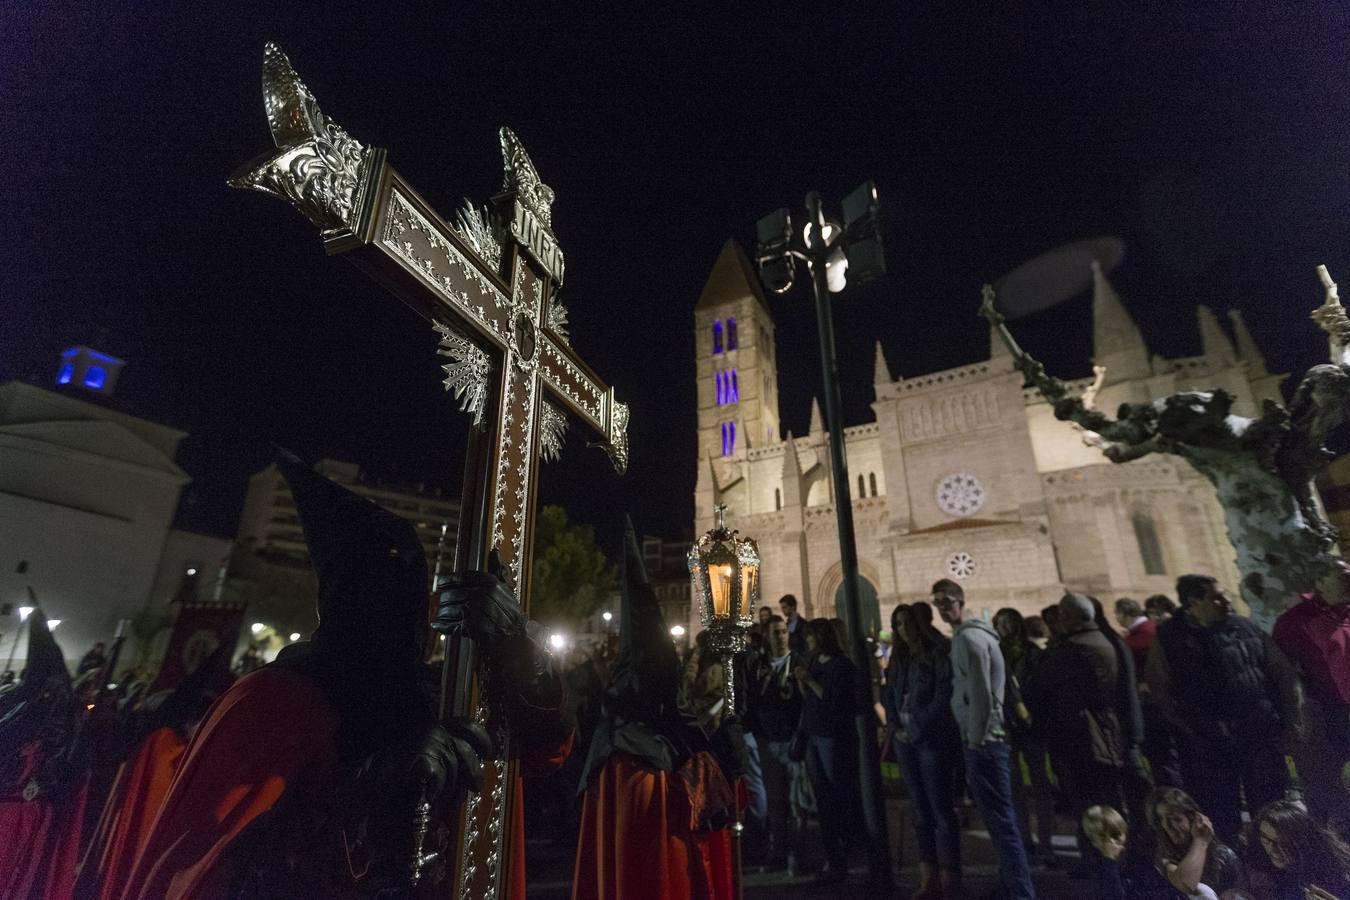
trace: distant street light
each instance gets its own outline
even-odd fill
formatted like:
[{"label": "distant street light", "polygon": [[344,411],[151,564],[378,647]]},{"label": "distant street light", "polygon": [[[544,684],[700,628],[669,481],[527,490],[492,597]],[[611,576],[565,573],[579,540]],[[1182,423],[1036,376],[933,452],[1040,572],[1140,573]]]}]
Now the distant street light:
[{"label": "distant street light", "polygon": [[256,622],[251,625],[251,632],[256,636],[266,629],[266,625],[260,622]]},{"label": "distant street light", "polygon": [[678,639],[684,637],[686,633],[686,629],[683,625],[676,624],[670,628],[670,633],[674,639]]},{"label": "distant street light", "polygon": [[289,639],[292,642],[296,642],[300,640],[301,636],[299,632],[294,632],[290,634]]},{"label": "distant street light", "polygon": [[610,623],[613,619],[613,615],[610,611],[606,611],[602,613],[602,618],[606,623]]},{"label": "distant street light", "polygon": [[188,568],[185,573],[189,576],[194,576],[197,572],[197,568]]},{"label": "distant street light", "polygon": [[20,606],[17,610],[21,623],[26,621],[35,608],[30,606]]},{"label": "distant street light", "polygon": [[567,642],[566,638],[563,634],[554,632],[549,637],[549,643],[551,648],[556,651],[560,651],[565,649]]},{"label": "distant street light", "polygon": [[49,630],[54,630],[61,624],[62,620],[60,619],[51,619],[47,622]]}]

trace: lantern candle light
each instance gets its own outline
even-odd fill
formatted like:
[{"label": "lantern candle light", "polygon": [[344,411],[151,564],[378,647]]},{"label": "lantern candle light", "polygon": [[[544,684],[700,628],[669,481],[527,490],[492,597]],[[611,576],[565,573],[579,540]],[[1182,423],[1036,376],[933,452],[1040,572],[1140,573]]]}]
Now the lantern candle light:
[{"label": "lantern candle light", "polygon": [[[708,648],[722,660],[724,672],[730,673],[732,656],[746,647],[746,631],[753,625],[753,612],[760,599],[758,571],[761,560],[754,540],[739,538],[737,532],[727,530],[724,519],[725,506],[715,506],[716,525],[693,544],[687,557],[694,598],[699,608],[701,625],[709,632]],[[728,708],[734,711],[736,706],[733,679],[727,678],[726,699]]]}]

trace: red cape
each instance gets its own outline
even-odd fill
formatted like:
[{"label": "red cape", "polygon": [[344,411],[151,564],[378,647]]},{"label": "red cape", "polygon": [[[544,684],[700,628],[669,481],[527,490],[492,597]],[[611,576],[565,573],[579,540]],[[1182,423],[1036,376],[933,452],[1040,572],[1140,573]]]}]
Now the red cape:
[{"label": "red cape", "polygon": [[[73,892],[88,791],[88,770],[81,775],[81,782],[74,794],[55,803],[40,796],[28,801],[13,797],[0,798],[0,898],[7,900],[68,900]],[[36,771],[39,743],[35,741],[24,748],[25,772]]]},{"label": "red cape", "polygon": [[273,807],[287,789],[335,770],[334,736],[339,722],[316,682],[303,674],[269,665],[241,679],[215,702],[190,744],[139,853],[121,897],[160,900],[220,897],[233,880],[236,861],[225,854],[230,845],[253,821]]},{"label": "red cape", "polygon": [[[335,739],[339,721],[315,680],[286,668],[268,665],[241,679],[214,704],[191,743],[138,854],[124,890],[106,894],[104,900],[172,900],[219,897],[234,879],[237,861],[226,851],[247,827],[276,804],[286,790],[332,792],[337,766]],[[571,729],[555,729],[520,748],[521,769],[532,774],[556,769],[570,752],[573,740]],[[513,900],[523,900],[525,881],[520,790],[510,823],[516,840],[512,840]]]},{"label": "red cape", "polygon": [[[611,754],[585,792],[573,884],[572,900],[626,900],[637,897],[647,900],[731,899],[733,892],[730,834],[725,829],[708,834],[695,831],[698,798],[690,799],[679,773],[668,773],[647,764],[635,756],[617,750]],[[705,775],[717,768],[707,753],[700,753],[686,765],[701,766]],[[698,778],[695,784],[709,784],[708,778]]]},{"label": "red cape", "polygon": [[115,900],[122,895],[139,851],[144,847],[157,813],[169,790],[173,777],[188,745],[173,728],[161,728],[147,736],[136,755],[120,768],[108,798],[93,844],[88,852],[86,865],[97,867],[91,878],[98,887],[98,900]]}]

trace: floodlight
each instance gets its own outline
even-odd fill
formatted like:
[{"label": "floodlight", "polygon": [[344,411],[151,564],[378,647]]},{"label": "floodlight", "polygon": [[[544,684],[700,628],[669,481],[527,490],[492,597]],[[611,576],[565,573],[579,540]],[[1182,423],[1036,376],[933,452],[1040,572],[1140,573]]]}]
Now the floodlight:
[{"label": "floodlight", "polygon": [[566,637],[560,633],[554,633],[549,636],[549,643],[552,649],[557,650],[561,650],[565,648],[566,644]]},{"label": "floodlight", "polygon": [[670,627],[670,633],[672,637],[678,639],[682,637],[686,634],[686,630],[684,626],[678,624]]},{"label": "floodlight", "polygon": [[613,614],[609,611],[602,612],[602,619],[607,623],[611,622],[613,618]]},{"label": "floodlight", "polygon": [[878,196],[875,183],[870,180],[861,185],[843,199],[842,204],[846,228],[850,228],[857,222],[867,217],[875,217],[878,210]]},{"label": "floodlight", "polygon": [[756,254],[762,283],[772,293],[783,293],[792,287],[794,275],[794,259],[788,254],[793,230],[788,209],[778,209],[759,220],[757,227],[758,245]]},{"label": "floodlight", "polygon": [[294,632],[290,634],[289,638],[291,642],[296,642],[300,640],[301,636],[299,632]]},{"label": "floodlight", "polygon": [[20,606],[17,610],[21,622],[24,622],[31,615],[35,608],[30,606]]},{"label": "floodlight", "polygon": [[255,635],[260,634],[266,627],[264,623],[256,622],[251,625],[251,632]]},{"label": "floodlight", "polygon": [[54,630],[61,624],[63,620],[59,619],[51,619],[47,622],[49,630]]}]

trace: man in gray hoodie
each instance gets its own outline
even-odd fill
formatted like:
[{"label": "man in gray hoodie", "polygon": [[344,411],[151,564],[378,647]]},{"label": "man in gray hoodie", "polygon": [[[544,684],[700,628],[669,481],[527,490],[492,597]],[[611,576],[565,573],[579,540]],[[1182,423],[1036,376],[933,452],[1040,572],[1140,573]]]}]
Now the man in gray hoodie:
[{"label": "man in gray hoodie", "polygon": [[1024,846],[1013,809],[1010,775],[1010,748],[1004,726],[1003,705],[1006,672],[997,634],[992,627],[977,616],[967,616],[962,586],[945,578],[932,585],[932,600],[942,619],[954,627],[951,649],[953,680],[952,710],[957,720],[963,744],[967,784],[998,854],[1001,883],[1010,900],[1035,900]]}]

